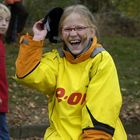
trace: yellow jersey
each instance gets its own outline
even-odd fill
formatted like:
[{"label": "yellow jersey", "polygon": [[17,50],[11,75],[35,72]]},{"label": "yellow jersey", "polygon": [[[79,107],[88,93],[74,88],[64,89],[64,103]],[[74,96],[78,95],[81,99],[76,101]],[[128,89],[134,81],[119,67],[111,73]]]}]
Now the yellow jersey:
[{"label": "yellow jersey", "polygon": [[21,83],[29,86],[38,90],[42,92],[49,97],[48,100],[48,109],[49,113],[50,127],[46,131],[44,138],[44,140],[83,140],[81,135],[83,130],[90,129],[101,130],[106,132],[113,136],[112,140],[127,140],[126,134],[122,124],[119,118],[120,111],[122,104],[122,96],[121,96],[119,84],[117,72],[112,58],[108,52],[104,50],[93,57],[89,57],[89,58],[79,63],[73,64],[68,61],[65,57],[61,57],[57,49],[55,49],[50,52],[45,53],[41,59],[39,63],[30,73],[21,78],[17,77],[17,81]]}]

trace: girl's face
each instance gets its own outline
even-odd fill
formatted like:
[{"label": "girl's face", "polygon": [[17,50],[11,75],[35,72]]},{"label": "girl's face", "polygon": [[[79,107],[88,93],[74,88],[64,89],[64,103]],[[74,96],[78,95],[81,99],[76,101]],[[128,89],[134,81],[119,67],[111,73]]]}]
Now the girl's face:
[{"label": "girl's face", "polygon": [[64,42],[71,52],[72,54],[76,55],[81,53],[84,48],[85,48],[88,43],[90,38],[93,38],[95,34],[95,30],[89,26],[87,21],[83,17],[76,13],[73,13],[71,14],[67,17],[65,18],[63,22],[62,27],[61,37]]},{"label": "girl's face", "polygon": [[8,28],[8,27],[10,20],[10,16],[8,14],[4,13],[0,14],[0,34],[5,34]]}]

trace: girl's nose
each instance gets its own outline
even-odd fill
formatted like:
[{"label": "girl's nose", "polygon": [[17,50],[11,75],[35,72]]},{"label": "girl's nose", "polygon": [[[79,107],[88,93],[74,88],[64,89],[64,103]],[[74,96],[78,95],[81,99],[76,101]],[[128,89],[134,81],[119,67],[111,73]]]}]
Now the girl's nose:
[{"label": "girl's nose", "polygon": [[77,35],[77,31],[73,29],[70,31],[70,35],[73,36]]},{"label": "girl's nose", "polygon": [[7,24],[6,20],[3,19],[2,21],[2,25],[6,25]]}]

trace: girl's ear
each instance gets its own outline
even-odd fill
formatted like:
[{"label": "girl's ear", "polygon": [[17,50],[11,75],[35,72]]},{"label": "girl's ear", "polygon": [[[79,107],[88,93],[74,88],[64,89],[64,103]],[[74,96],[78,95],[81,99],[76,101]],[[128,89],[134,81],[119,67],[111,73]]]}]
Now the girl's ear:
[{"label": "girl's ear", "polygon": [[96,30],[93,28],[91,28],[91,32],[92,36],[95,36],[96,34]]}]

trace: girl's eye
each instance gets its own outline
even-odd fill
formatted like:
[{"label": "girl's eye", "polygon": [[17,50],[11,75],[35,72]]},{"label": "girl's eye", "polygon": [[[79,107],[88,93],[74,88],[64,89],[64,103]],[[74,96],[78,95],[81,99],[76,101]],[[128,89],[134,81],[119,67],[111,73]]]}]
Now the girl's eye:
[{"label": "girl's eye", "polygon": [[75,27],[75,30],[78,31],[82,31],[86,29],[87,27],[82,26],[79,26]]},{"label": "girl's eye", "polygon": [[9,22],[10,20],[11,19],[6,19],[6,22]]},{"label": "girl's eye", "polygon": [[68,27],[70,28],[66,28],[62,29],[66,32],[69,32],[73,30],[73,28],[72,28]]},{"label": "girl's eye", "polygon": [[10,17],[7,17],[6,20],[6,22],[9,22],[10,21]]},{"label": "girl's eye", "polygon": [[63,28],[63,31],[68,33],[72,31],[73,30],[77,32],[79,32],[83,31],[88,28],[90,27],[86,26],[76,26],[74,27],[67,27]]}]

